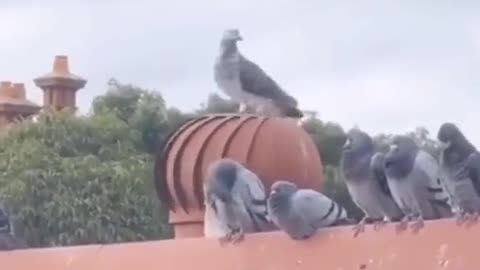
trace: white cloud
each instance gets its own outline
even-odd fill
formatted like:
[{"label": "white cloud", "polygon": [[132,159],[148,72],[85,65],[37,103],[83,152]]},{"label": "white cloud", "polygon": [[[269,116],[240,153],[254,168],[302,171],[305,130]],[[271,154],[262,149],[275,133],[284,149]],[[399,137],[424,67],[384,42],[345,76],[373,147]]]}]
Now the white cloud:
[{"label": "white cloud", "polygon": [[108,78],[113,76],[120,80],[160,90],[170,104],[185,109],[192,109],[205,99],[208,93],[216,90],[212,76],[212,67],[221,31],[228,27],[239,27],[245,39],[240,46],[245,55],[258,63],[287,90],[297,97],[304,108],[318,110],[324,120],[337,121],[348,128],[356,123],[372,133],[387,132],[404,132],[418,126],[426,126],[434,135],[442,121],[456,121],[480,147],[480,127],[477,123],[480,80],[477,73],[480,67],[480,33],[479,4],[475,1],[397,1],[305,1],[296,3],[284,0],[255,1],[251,0],[228,2],[219,0],[199,1],[158,1],[148,0],[126,1],[53,1],[23,1],[0,3],[0,59],[9,65],[0,64],[0,80],[8,79],[27,82],[29,97],[41,103],[41,92],[31,83],[33,78],[49,70],[54,54],[69,54],[72,71],[88,79],[87,87],[79,92],[79,105],[86,112],[93,97],[105,91]]}]

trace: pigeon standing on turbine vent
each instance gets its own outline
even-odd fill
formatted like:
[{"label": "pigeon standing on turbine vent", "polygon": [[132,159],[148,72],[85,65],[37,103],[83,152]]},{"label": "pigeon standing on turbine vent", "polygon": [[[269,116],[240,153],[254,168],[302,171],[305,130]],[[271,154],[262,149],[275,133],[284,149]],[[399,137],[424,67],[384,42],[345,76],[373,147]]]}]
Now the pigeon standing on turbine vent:
[{"label": "pigeon standing on turbine vent", "polygon": [[376,153],[373,141],[368,134],[358,129],[354,128],[347,132],[347,140],[343,149],[341,161],[341,169],[350,195],[357,206],[364,212],[365,216],[354,228],[355,232],[355,236],[364,231],[364,226],[367,221],[375,221],[375,229],[382,225],[387,221],[395,221],[400,220],[403,216],[402,212],[395,202],[389,189],[384,169],[384,156],[381,152]]},{"label": "pigeon standing on turbine vent", "polygon": [[385,169],[390,189],[394,199],[399,207],[404,212],[405,216],[397,226],[398,231],[407,229],[408,221],[413,220],[411,227],[415,232],[424,226],[423,219],[434,219],[452,216],[451,205],[450,199],[444,188],[444,181],[441,169],[436,160],[428,153],[420,149],[413,139],[407,136],[397,135],[392,140],[389,151],[385,157]]},{"label": "pigeon standing on turbine vent", "polygon": [[346,210],[328,197],[320,193],[310,189],[299,189],[295,184],[288,181],[277,181],[272,185],[271,192],[268,198],[267,203],[268,211],[269,215],[276,226],[284,231],[294,240],[300,240],[309,238],[321,227],[331,226],[349,223]]},{"label": "pigeon standing on turbine vent", "polygon": [[444,145],[441,157],[441,164],[446,174],[446,182],[448,189],[452,195],[453,203],[461,210],[457,214],[457,224],[460,225],[466,221],[473,222],[477,221],[480,211],[480,154],[477,150],[462,133],[458,127],[452,123],[444,123],[440,128],[436,138]]},{"label": "pigeon standing on turbine vent", "polygon": [[208,173],[204,187],[205,197],[205,208],[204,231],[205,237],[212,237],[219,238],[221,245],[229,242],[236,243],[243,240],[244,233],[249,233],[273,230],[275,227],[267,215],[266,196],[264,187],[262,183],[255,173],[247,169],[238,162],[230,159],[222,159],[213,163],[208,169]]},{"label": "pigeon standing on turbine vent", "polygon": [[257,112],[272,116],[299,118],[303,118],[303,114],[297,107],[298,105],[296,99],[289,95],[270,77],[259,66],[242,55],[239,51],[236,43],[242,39],[238,29],[228,29],[223,34],[220,45],[220,52],[215,62],[214,69],[214,78],[219,88],[234,100],[240,103],[240,112],[244,112],[247,108],[251,106],[255,108]]}]

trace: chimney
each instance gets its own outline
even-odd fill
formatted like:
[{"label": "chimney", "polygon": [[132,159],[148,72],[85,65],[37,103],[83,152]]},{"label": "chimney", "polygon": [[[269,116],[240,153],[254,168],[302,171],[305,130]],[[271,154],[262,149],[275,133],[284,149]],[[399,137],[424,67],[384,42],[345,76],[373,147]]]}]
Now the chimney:
[{"label": "chimney", "polygon": [[64,55],[57,55],[54,60],[52,71],[33,80],[36,86],[42,89],[44,94],[44,107],[48,107],[57,110],[62,110],[66,108],[76,110],[76,92],[80,89],[84,87],[87,82],[85,79],[70,72],[69,68],[68,57]]},{"label": "chimney", "polygon": [[14,83],[12,86],[15,97],[15,98],[22,99],[26,99],[26,92],[24,83]]},{"label": "chimney", "polygon": [[15,83],[13,84],[9,81],[2,81],[0,84],[0,129],[3,130],[15,123],[15,121],[27,118],[37,113],[40,109],[40,107],[34,103],[26,99],[26,94],[25,87],[23,83]]}]

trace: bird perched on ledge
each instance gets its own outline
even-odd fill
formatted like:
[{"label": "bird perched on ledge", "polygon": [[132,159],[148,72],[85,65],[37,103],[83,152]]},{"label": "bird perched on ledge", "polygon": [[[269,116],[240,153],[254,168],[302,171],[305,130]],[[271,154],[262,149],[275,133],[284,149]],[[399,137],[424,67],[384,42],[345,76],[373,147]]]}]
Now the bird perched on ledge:
[{"label": "bird perched on ledge", "polygon": [[459,208],[460,212],[456,213],[457,217],[457,224],[460,225],[466,221],[470,223],[477,221],[480,213],[480,154],[477,150],[462,133],[458,127],[452,123],[444,123],[440,128],[437,135],[438,140],[444,145],[441,157],[441,164],[447,176],[446,181],[447,186],[452,195],[455,206]]},{"label": "bird perched on ledge", "polygon": [[277,181],[272,186],[270,194],[267,201],[268,213],[275,225],[287,233],[293,240],[302,240],[311,237],[320,228],[351,223],[347,216],[346,210],[335,202],[323,194],[311,189],[299,189],[296,184],[288,181]]},{"label": "bird perched on ledge", "polygon": [[357,206],[364,212],[365,216],[357,225],[353,227],[356,236],[365,229],[365,223],[373,220],[375,229],[389,221],[399,221],[403,216],[402,212],[395,202],[389,189],[384,169],[384,155],[380,152],[376,152],[373,140],[368,134],[356,128],[347,131],[347,140],[343,148],[341,162],[341,167],[345,182],[350,195]]},{"label": "bird perched on ledge", "polygon": [[242,240],[245,233],[249,233],[272,230],[275,228],[267,214],[265,189],[259,178],[251,171],[247,169],[238,162],[230,159],[221,159],[210,165],[208,169],[208,173],[204,187],[205,201],[204,235],[208,238],[211,237],[219,238],[222,245],[228,242],[236,243]]},{"label": "bird perched on ledge", "polygon": [[409,221],[413,221],[411,226],[415,233],[424,226],[423,219],[436,219],[452,216],[450,196],[445,189],[444,179],[439,165],[433,156],[421,149],[419,147],[412,138],[402,135],[397,135],[392,140],[389,151],[385,157],[385,170],[389,186],[394,199],[397,204],[405,215],[401,221],[397,226],[397,231],[406,230]]},{"label": "bird perched on ledge", "polygon": [[259,113],[270,116],[274,116],[298,118],[302,118],[303,114],[297,107],[297,101],[289,95],[270,77],[256,64],[243,56],[239,51],[237,46],[237,42],[243,40],[238,29],[227,29],[223,34],[220,44],[220,52],[216,60],[214,67],[214,78],[219,88],[234,100],[240,103],[240,112],[245,112],[251,106]]}]

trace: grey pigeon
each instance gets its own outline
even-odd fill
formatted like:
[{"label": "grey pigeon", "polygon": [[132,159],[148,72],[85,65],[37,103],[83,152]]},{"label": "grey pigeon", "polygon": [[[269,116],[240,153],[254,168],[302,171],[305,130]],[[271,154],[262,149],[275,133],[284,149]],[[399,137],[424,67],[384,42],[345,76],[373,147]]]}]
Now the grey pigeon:
[{"label": "grey pigeon", "polygon": [[329,198],[321,193],[310,189],[299,189],[295,184],[288,181],[277,181],[272,185],[272,189],[267,201],[268,213],[275,225],[287,233],[292,239],[297,240],[307,239],[313,235],[319,228],[329,226],[344,224],[349,222],[345,209]]},{"label": "grey pigeon", "polygon": [[4,207],[3,208],[3,204],[0,204],[0,233],[10,233],[12,232],[12,228],[9,216],[7,214]]},{"label": "grey pigeon", "polygon": [[374,221],[376,229],[387,221],[399,221],[403,216],[402,212],[395,202],[389,189],[384,169],[384,154],[379,152],[376,153],[374,144],[370,136],[366,133],[356,128],[347,131],[347,139],[343,149],[341,161],[341,169],[350,195],[357,206],[364,212],[365,216],[354,228],[355,232],[355,236],[364,230],[365,222]]},{"label": "grey pigeon", "polygon": [[398,135],[392,138],[389,151],[385,157],[385,169],[389,186],[394,199],[399,207],[404,212],[405,216],[397,226],[398,231],[406,229],[409,221],[413,221],[411,227],[415,232],[424,226],[423,219],[435,219],[452,216],[451,203],[449,196],[445,189],[442,171],[437,161],[430,154],[419,148],[413,139],[407,136],[402,135]]},{"label": "grey pigeon", "polygon": [[3,204],[0,204],[0,251],[28,248],[26,244],[20,237],[14,235],[12,223],[5,209]]},{"label": "grey pigeon", "polygon": [[216,59],[214,67],[214,78],[219,88],[223,91],[235,101],[240,103],[240,112],[244,112],[249,107],[255,108],[257,112],[272,116],[288,117],[299,118],[303,117],[303,113],[297,108],[297,101],[293,97],[289,95],[270,77],[259,66],[242,55],[239,51],[237,46],[237,42],[243,40],[238,29],[229,29],[224,31],[220,46],[220,52]]},{"label": "grey pigeon", "polygon": [[447,176],[446,181],[448,189],[452,195],[454,205],[458,207],[460,211],[457,216],[457,223],[461,224],[465,221],[476,222],[480,213],[480,154],[477,150],[462,133],[458,127],[452,123],[444,123],[440,128],[436,138],[444,145],[441,157],[441,164]]},{"label": "grey pigeon", "polygon": [[208,169],[208,173],[204,187],[205,197],[205,208],[204,231],[205,237],[211,237],[218,238],[222,244],[229,242],[235,243],[242,240],[245,233],[249,233],[272,230],[274,226],[267,215],[266,200],[266,196],[264,187],[257,175],[243,166],[238,162],[231,159],[223,158],[211,164]]}]

